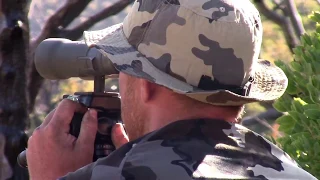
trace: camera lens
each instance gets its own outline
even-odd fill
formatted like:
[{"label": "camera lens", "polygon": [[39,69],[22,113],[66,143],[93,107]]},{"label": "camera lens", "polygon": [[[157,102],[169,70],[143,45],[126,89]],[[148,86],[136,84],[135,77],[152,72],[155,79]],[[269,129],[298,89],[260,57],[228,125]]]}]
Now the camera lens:
[{"label": "camera lens", "polygon": [[100,133],[102,135],[111,135],[111,130],[113,123],[111,122],[114,122],[110,119],[105,117],[102,117],[98,118],[98,133]]}]

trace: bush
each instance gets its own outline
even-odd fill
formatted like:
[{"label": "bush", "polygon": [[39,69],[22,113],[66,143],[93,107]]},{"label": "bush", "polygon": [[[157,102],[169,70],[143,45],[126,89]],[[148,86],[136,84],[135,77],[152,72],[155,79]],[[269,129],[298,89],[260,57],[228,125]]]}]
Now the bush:
[{"label": "bush", "polygon": [[301,167],[312,174],[320,180],[320,12],[314,12],[308,17],[317,23],[315,31],[308,34],[304,34],[301,38],[301,45],[294,49],[294,60],[288,64],[281,61],[275,61],[276,65],[283,69],[289,80],[288,87],[284,95],[274,103],[274,108],[281,112],[285,112],[286,113],[275,121],[280,125],[278,130],[284,134],[276,140],[279,146],[293,158],[294,158]]}]

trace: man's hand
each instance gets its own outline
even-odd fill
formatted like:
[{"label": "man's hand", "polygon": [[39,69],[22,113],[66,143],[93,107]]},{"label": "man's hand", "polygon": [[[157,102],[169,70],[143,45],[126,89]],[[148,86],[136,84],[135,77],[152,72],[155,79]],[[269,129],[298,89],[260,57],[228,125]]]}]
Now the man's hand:
[{"label": "man's hand", "polygon": [[[30,175],[30,179],[35,180],[54,180],[70,172],[72,172],[92,162],[92,159],[94,151],[94,142],[97,130],[98,121],[97,120],[97,112],[92,109],[88,111],[78,103],[66,99],[61,101],[56,109],[49,113],[42,124],[34,131],[28,142],[27,158],[28,164],[28,168]],[[79,137],[77,138],[69,134],[70,125],[73,115],[76,112],[85,113],[81,126]]]}]

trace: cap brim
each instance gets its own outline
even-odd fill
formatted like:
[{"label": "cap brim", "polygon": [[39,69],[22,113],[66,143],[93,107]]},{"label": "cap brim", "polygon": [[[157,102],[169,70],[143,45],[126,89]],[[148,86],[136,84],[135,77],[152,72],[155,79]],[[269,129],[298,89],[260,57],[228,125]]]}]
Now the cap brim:
[{"label": "cap brim", "polygon": [[152,82],[166,87],[178,93],[183,94],[203,102],[218,105],[222,105],[235,106],[258,101],[270,101],[278,98],[285,92],[288,81],[283,71],[279,68],[263,60],[260,60],[256,63],[254,79],[251,86],[248,96],[239,95],[227,90],[205,91],[181,81],[162,71],[157,68],[142,54],[134,47],[130,45],[122,29],[122,23],[101,30],[95,31],[88,31],[84,32],[84,39],[87,45],[99,49],[101,53],[108,57],[113,63],[116,69],[121,72],[140,78],[143,78]]},{"label": "cap brim", "polygon": [[269,61],[259,59],[254,68],[255,72],[253,76],[253,81],[251,84],[249,95],[245,96],[239,95],[232,92],[226,90],[222,90],[213,92],[202,92],[188,93],[187,96],[201,101],[205,101],[217,105],[241,105],[253,102],[271,101],[276,99],[282,96],[286,89],[288,84],[288,80],[284,72],[278,67],[268,62]]}]

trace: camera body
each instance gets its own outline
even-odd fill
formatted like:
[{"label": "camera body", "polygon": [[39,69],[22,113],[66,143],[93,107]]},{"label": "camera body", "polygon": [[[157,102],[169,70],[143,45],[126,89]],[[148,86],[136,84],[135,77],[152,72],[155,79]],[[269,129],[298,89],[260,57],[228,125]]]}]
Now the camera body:
[{"label": "camera body", "polygon": [[[93,162],[100,158],[108,156],[111,152],[115,150],[115,147],[111,139],[111,131],[113,126],[117,123],[122,123],[121,118],[120,103],[120,99],[117,93],[101,93],[89,92],[91,93],[85,92],[78,92],[73,95],[64,95],[63,98],[70,99],[79,103],[88,108],[92,108],[97,110],[98,122],[98,129],[95,140],[94,145],[94,149]],[[79,113],[75,113],[71,122],[70,127],[70,133],[76,137],[78,137],[80,132],[81,124],[84,114]]]}]

